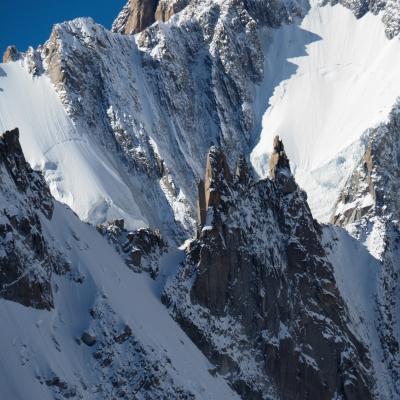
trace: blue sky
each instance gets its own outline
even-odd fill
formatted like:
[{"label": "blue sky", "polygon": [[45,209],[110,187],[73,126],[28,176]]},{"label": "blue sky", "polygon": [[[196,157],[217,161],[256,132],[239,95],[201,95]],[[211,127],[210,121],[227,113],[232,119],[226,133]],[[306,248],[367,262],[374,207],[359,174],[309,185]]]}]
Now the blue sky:
[{"label": "blue sky", "polygon": [[89,16],[109,29],[113,21],[127,0],[19,0],[0,0],[0,56],[8,45],[15,44],[19,50],[24,51],[31,45],[34,47],[44,42],[49,38],[53,24],[78,17],[83,16]]}]

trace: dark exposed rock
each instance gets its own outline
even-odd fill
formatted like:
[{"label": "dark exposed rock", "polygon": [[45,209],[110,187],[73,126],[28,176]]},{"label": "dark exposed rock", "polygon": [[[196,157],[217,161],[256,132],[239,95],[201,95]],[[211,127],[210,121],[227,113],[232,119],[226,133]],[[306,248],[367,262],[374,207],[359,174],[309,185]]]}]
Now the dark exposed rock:
[{"label": "dark exposed rock", "polygon": [[179,12],[185,8],[189,2],[189,0],[159,0],[159,2],[156,10],[155,17],[156,20],[165,22],[169,20],[173,15]]},{"label": "dark exposed rock", "polygon": [[129,0],[117,18],[113,25],[113,31],[126,34],[134,34],[142,31],[151,25],[156,21],[168,21],[171,17],[171,16],[180,11],[188,4],[189,0]]},{"label": "dark exposed rock", "polygon": [[94,345],[96,342],[96,336],[91,334],[88,332],[84,332],[81,337],[82,342],[88,346],[90,347]]},{"label": "dark exposed rock", "polygon": [[290,164],[284,149],[283,143],[279,138],[279,136],[275,136],[273,144],[273,151],[271,155],[269,167],[270,171],[270,175],[273,180],[278,173],[284,173],[291,174],[290,168]]},{"label": "dark exposed rock", "polygon": [[43,212],[47,218],[51,219],[54,206],[50,192],[41,174],[33,171],[25,159],[19,141],[19,129],[14,129],[14,130],[3,133],[0,144],[0,154],[1,160],[19,191],[26,193],[31,189],[33,189],[31,199],[35,207]]},{"label": "dark exposed rock", "polygon": [[49,251],[48,246],[43,236],[42,231],[41,216],[51,220],[54,206],[52,198],[41,174],[33,171],[25,160],[19,141],[19,129],[5,132],[0,138],[0,195],[5,201],[0,212],[1,219],[0,228],[0,248],[2,249],[0,257],[0,297],[15,301],[27,306],[50,309],[53,304],[53,299],[50,278],[53,271],[62,270],[60,256]]},{"label": "dark exposed rock", "polygon": [[132,329],[127,325],[125,325],[123,332],[119,335],[115,337],[115,341],[118,343],[122,343],[126,341],[130,337],[132,336]]},{"label": "dark exposed rock", "polygon": [[147,271],[154,279],[157,275],[159,270],[159,258],[167,250],[167,244],[162,238],[159,230],[153,230],[146,228],[139,229],[134,231],[129,231],[124,228],[124,219],[119,219],[103,224],[97,226],[97,230],[112,244],[123,257],[127,265],[137,272]]},{"label": "dark exposed rock", "polygon": [[10,45],[12,46],[8,46],[3,55],[3,61],[1,62],[5,63],[9,62],[16,61],[21,58],[21,55],[15,45]]},{"label": "dark exposed rock", "polygon": [[369,131],[368,143],[363,157],[346,183],[337,203],[331,221],[336,224],[343,226],[359,221],[366,215],[384,217],[390,215],[392,220],[400,220],[400,149],[399,145],[400,135],[400,119],[399,104],[398,102],[390,113],[389,121]]},{"label": "dark exposed rock", "polygon": [[269,166],[271,178],[275,180],[279,177],[282,189],[285,194],[291,193],[295,191],[297,187],[294,178],[291,173],[290,164],[288,159],[282,142],[279,138],[279,136],[275,136],[273,144],[273,151],[271,155]]},{"label": "dark exposed rock", "polygon": [[134,267],[140,267],[141,263],[142,254],[140,250],[136,248],[132,250],[131,249],[130,255],[131,261]]},{"label": "dark exposed rock", "polygon": [[236,170],[236,176],[239,182],[243,184],[247,184],[250,178],[248,166],[245,157],[241,155],[238,160]]},{"label": "dark exposed rock", "polygon": [[[275,178],[244,184],[239,175],[232,178],[221,149],[211,148],[208,158],[205,188],[206,220],[197,238],[188,246],[186,263],[164,292],[163,299],[170,307],[171,312],[192,339],[215,365],[218,372],[226,377],[243,399],[279,398],[287,400],[330,399],[336,396],[349,399],[371,399],[373,382],[368,352],[350,330],[346,308],[337,288],[330,264],[321,241],[321,228],[313,218],[306,201],[306,194],[299,189],[290,173],[289,164],[281,142],[277,139],[274,144],[276,156],[272,166]],[[288,191],[288,181],[293,183]]]},{"label": "dark exposed rock", "polygon": [[198,195],[197,208],[197,212],[198,222],[201,227],[204,226],[205,222],[207,208],[206,203],[205,193],[204,182],[203,180],[199,180],[198,185]]},{"label": "dark exposed rock", "polygon": [[[375,193],[374,184],[372,178],[373,167],[372,158],[372,147],[369,145],[358,168],[353,173],[345,185],[334,208],[335,210],[331,219],[331,223],[343,226],[358,221],[372,209],[373,209],[375,202]],[[366,198],[369,201],[364,201]],[[362,199],[363,201],[358,201]]]},{"label": "dark exposed rock", "polygon": [[[158,4],[158,0],[130,0],[122,12],[126,14],[123,17],[124,20],[122,33],[127,34],[132,34],[140,32],[155,22],[155,14]],[[122,18],[121,14],[119,18]]]},{"label": "dark exposed rock", "polygon": [[218,207],[221,201],[221,196],[224,185],[225,187],[225,182],[232,182],[232,177],[225,156],[221,148],[213,146],[210,150],[207,159],[205,178],[204,181],[200,180],[199,184],[198,193],[199,197],[198,202],[198,209],[199,223],[202,227],[205,222],[205,211],[210,207]]},{"label": "dark exposed rock", "polygon": [[398,100],[390,114],[387,122],[383,123],[369,131],[365,154],[349,179],[337,202],[332,218],[332,222],[346,228],[355,237],[369,247],[370,245],[374,256],[378,258],[381,264],[379,271],[379,287],[377,299],[377,307],[380,316],[377,324],[384,356],[384,362],[394,384],[392,390],[395,397],[400,397],[400,340],[397,322],[394,316],[399,308],[400,290],[399,284],[400,270],[400,120],[400,104]]}]

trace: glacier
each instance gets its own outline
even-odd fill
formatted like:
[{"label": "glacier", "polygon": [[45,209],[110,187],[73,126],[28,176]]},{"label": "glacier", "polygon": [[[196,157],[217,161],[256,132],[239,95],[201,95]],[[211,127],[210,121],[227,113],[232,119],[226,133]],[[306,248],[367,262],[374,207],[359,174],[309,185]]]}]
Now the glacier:
[{"label": "glacier", "polygon": [[386,119],[400,92],[397,75],[400,64],[400,43],[398,39],[387,40],[381,21],[382,15],[369,13],[357,20],[351,11],[339,5],[322,7],[314,1],[309,11],[302,20],[290,25],[285,25],[271,33],[271,37],[265,40],[265,76],[263,84],[258,90],[258,101],[268,105],[262,115],[261,134],[250,156],[255,169],[261,178],[268,176],[268,159],[273,137],[278,134],[284,141],[297,181],[307,191],[311,208],[315,217],[323,221],[329,221],[335,201],[346,180],[365,150],[363,133]]}]

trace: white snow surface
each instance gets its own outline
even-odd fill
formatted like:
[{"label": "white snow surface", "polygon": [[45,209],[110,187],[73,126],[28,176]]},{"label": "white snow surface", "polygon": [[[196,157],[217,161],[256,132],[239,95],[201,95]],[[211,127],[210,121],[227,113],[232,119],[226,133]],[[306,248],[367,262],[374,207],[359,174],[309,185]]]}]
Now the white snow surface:
[{"label": "white snow surface", "polygon": [[315,2],[302,20],[264,35],[265,61],[265,80],[258,89],[258,113],[263,113],[260,137],[251,154],[251,161],[260,177],[268,176],[268,162],[274,136],[278,134],[282,138],[298,183],[308,192],[310,205],[315,217],[327,221],[340,190],[362,154],[363,143],[360,139],[365,130],[385,120],[400,91],[400,80],[398,76],[400,65],[400,39],[387,40],[380,15],[367,14],[357,21],[351,11],[340,5],[322,7]]},{"label": "white snow surface", "polygon": [[[83,278],[83,283],[74,282],[63,276],[54,277],[55,308],[50,311],[32,309],[1,299],[0,304],[0,314],[2,318],[2,326],[0,334],[0,383],[2,399],[54,399],[50,386],[40,382],[51,376],[57,376],[62,381],[81,388],[85,382],[84,399],[103,399],[96,385],[109,385],[112,389],[111,382],[102,382],[93,354],[94,349],[76,341],[86,329],[91,331],[100,339],[104,333],[93,321],[89,313],[92,306],[103,303],[114,311],[118,324],[130,326],[135,337],[151,357],[160,358],[160,362],[170,359],[166,366],[175,383],[195,394],[196,399],[218,400],[239,398],[221,377],[212,377],[208,370],[212,366],[205,357],[194,345],[169,314],[167,309],[162,305],[158,296],[157,284],[145,274],[137,274],[128,269],[119,256],[93,227],[80,221],[67,206],[57,203],[52,221],[42,218],[45,236],[66,255],[78,274]],[[179,253],[165,259],[174,265]]]},{"label": "white snow surface", "polygon": [[112,159],[105,153],[105,149],[97,145],[86,132],[81,132],[74,124],[67,114],[48,77],[44,74],[38,77],[30,74],[20,61],[0,65],[0,132],[18,127],[20,131],[20,142],[26,158],[34,170],[42,170],[53,195],[56,199],[68,205],[84,220],[89,220],[94,223],[101,223],[105,214],[110,219],[124,216],[128,226],[135,228],[148,226],[148,222],[138,208],[131,192],[124,181]]}]

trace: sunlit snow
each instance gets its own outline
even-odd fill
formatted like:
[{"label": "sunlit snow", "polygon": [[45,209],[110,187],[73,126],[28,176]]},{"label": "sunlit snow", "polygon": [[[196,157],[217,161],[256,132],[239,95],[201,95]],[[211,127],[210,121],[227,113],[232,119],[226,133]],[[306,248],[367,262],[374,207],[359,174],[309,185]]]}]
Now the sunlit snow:
[{"label": "sunlit snow", "polygon": [[400,43],[398,39],[388,40],[385,35],[381,17],[368,13],[358,21],[348,9],[340,5],[322,7],[314,4],[302,21],[273,31],[266,41],[265,82],[259,87],[258,95],[260,111],[266,110],[262,118],[261,135],[251,155],[252,162],[258,174],[264,178],[268,173],[268,155],[271,150],[272,138],[277,134],[282,137],[298,182],[308,192],[310,204],[316,217],[326,220],[344,182],[362,153],[362,143],[357,143],[364,131],[385,120],[400,91],[398,72],[400,68]]}]

